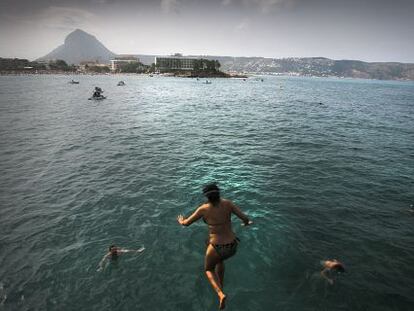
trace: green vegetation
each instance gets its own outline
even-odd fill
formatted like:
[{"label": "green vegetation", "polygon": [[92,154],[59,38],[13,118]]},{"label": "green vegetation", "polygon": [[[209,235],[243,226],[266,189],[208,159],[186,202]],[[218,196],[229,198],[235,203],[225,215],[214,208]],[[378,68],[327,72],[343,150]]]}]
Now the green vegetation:
[{"label": "green vegetation", "polygon": [[57,60],[53,61],[50,61],[48,65],[49,65],[49,69],[55,71],[75,71],[76,69],[77,68],[73,65],[69,66],[64,60]]},{"label": "green vegetation", "polygon": [[85,65],[85,69],[87,72],[100,73],[109,73],[110,71],[110,70],[109,66],[91,66]]},{"label": "green vegetation", "polygon": [[155,63],[152,63],[148,69],[149,74],[150,73],[154,73],[156,71],[156,67]]},{"label": "green vegetation", "polygon": [[191,72],[189,76],[192,77],[208,78],[211,77],[229,77],[229,75],[221,71],[220,70],[221,65],[219,61],[218,60],[198,59],[194,61],[194,70],[192,71]]},{"label": "green vegetation", "polygon": [[42,63],[34,62],[30,62],[30,61],[26,59],[10,58],[0,58],[0,71],[15,71],[36,70],[44,70],[46,69],[46,65]]},{"label": "green vegetation", "polygon": [[199,59],[195,59],[197,60],[194,60],[194,71],[201,71],[214,72],[218,71],[221,66],[218,60]]},{"label": "green vegetation", "polygon": [[143,73],[148,71],[149,66],[143,65],[142,63],[138,62],[127,62],[125,63],[120,65],[119,72],[126,73]]},{"label": "green vegetation", "polygon": [[5,72],[30,72],[49,71],[53,71],[62,72],[60,71],[69,72],[76,71],[76,66],[72,65],[68,65],[65,61],[61,60],[56,60],[47,62],[38,62],[34,61],[32,62],[26,59],[10,58],[0,58],[0,71]]}]

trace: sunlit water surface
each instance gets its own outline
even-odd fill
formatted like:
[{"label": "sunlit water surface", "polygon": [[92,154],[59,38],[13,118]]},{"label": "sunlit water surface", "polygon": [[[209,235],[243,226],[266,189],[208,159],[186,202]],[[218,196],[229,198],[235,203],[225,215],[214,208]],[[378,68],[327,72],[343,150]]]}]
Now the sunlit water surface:
[{"label": "sunlit water surface", "polygon": [[[176,216],[180,213],[188,214],[204,200],[200,191],[203,184],[217,180],[225,197],[235,201],[254,221],[254,226],[245,228],[234,218],[234,229],[241,240],[237,255],[226,262],[225,291],[228,295],[227,310],[414,310],[414,214],[407,211],[414,202],[414,83],[309,78],[265,77],[263,82],[254,77],[247,80],[216,79],[209,85],[195,79],[133,76],[79,76],[80,85],[69,85],[70,76],[0,76],[0,310],[215,310],[218,302],[203,273],[206,227],[202,222],[187,228],[178,227]],[[98,263],[111,243],[130,248],[146,247],[142,254],[124,256],[101,272],[96,271]],[[331,286],[319,277],[320,259],[339,258],[349,270]],[[99,102],[87,100],[94,86],[102,86],[108,99]],[[120,79],[127,83],[123,88],[115,85]]]}]

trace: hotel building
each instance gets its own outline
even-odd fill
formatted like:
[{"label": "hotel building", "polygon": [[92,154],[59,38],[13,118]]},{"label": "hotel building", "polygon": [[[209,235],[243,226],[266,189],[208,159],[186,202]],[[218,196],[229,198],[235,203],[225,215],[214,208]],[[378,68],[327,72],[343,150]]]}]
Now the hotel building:
[{"label": "hotel building", "polygon": [[170,57],[155,57],[155,65],[158,70],[162,72],[162,71],[177,70],[184,70],[189,71],[194,70],[194,64],[197,59],[198,58],[189,58],[178,56],[172,56]]},{"label": "hotel building", "polygon": [[110,60],[111,64],[111,69],[112,71],[116,71],[120,69],[121,65],[127,63],[137,63],[139,62],[139,58],[131,56],[119,56],[112,60]]}]

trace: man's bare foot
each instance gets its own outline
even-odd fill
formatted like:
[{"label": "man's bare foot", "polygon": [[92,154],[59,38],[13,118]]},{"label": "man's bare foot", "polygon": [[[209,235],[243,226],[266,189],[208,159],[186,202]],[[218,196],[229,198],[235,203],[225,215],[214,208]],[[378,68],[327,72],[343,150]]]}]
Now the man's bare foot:
[{"label": "man's bare foot", "polygon": [[218,293],[218,294],[220,302],[219,309],[221,310],[225,308],[225,303],[227,296],[222,292]]}]

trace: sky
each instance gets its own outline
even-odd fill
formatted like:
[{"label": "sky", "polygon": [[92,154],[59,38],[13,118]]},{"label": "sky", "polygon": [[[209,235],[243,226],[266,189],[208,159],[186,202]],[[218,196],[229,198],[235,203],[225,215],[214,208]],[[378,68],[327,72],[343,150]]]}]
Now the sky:
[{"label": "sky", "polygon": [[414,0],[142,0],[0,0],[0,57],[15,57],[33,59],[43,56],[63,43],[65,37],[72,31],[79,28],[93,35],[115,54],[152,54],[167,55],[180,52],[185,55],[257,56],[276,58],[291,57],[327,57],[333,59],[354,59],[366,61],[381,61],[414,62]]}]

